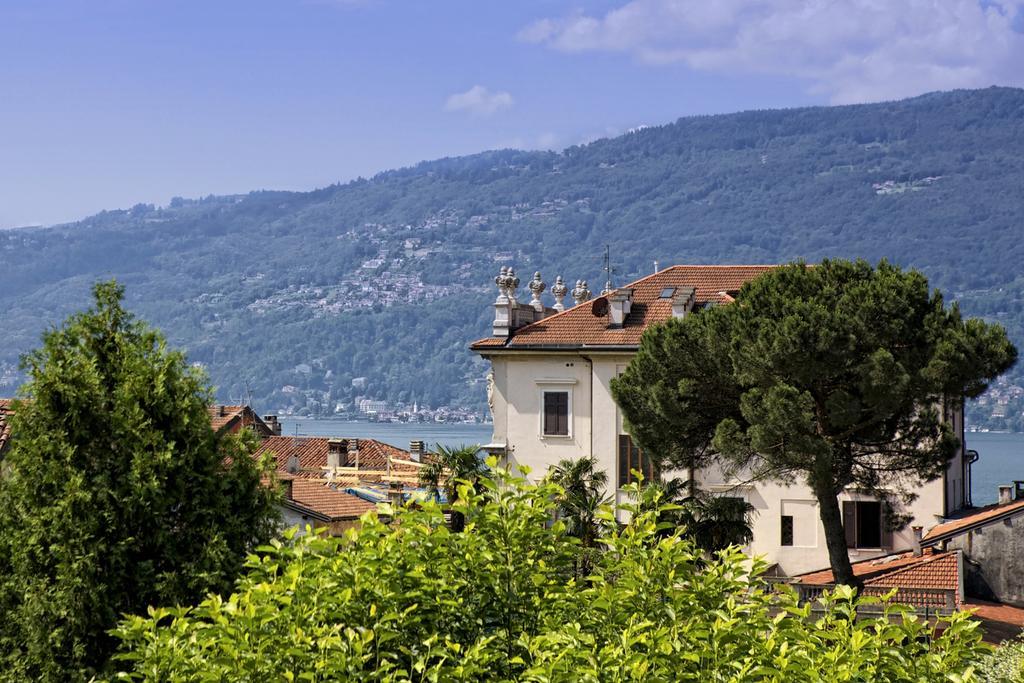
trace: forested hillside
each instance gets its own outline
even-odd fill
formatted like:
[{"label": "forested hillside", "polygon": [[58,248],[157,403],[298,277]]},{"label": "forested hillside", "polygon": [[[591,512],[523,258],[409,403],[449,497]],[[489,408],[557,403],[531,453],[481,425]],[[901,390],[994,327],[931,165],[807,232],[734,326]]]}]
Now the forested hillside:
[{"label": "forested hillside", "polygon": [[485,365],[466,351],[468,342],[487,333],[494,275],[501,265],[514,264],[524,282],[539,268],[546,280],[587,278],[596,292],[603,283],[600,256],[610,243],[618,284],[650,271],[653,263],[761,263],[832,256],[886,259],[920,269],[970,313],[1000,321],[1024,345],[1024,90],[996,88],[932,94],[900,102],[695,117],[554,153],[506,150],[437,161],[307,193],[257,192],[105,212],[71,225],[0,232],[0,377],[8,377],[0,395],[12,393],[17,356],[38,343],[40,331],[86,303],[91,282],[114,275],[127,286],[127,305],[167,332],[171,341],[207,367],[224,400],[250,396],[259,409],[319,412],[362,397],[483,408]]}]

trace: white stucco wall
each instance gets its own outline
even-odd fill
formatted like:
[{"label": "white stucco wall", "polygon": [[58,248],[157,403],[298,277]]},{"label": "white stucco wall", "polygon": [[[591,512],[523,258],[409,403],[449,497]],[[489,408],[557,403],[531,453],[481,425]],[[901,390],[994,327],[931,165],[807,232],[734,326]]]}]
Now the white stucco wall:
[{"label": "white stucco wall", "polygon": [[[624,502],[624,494],[616,489],[618,434],[623,433],[622,416],[611,395],[610,380],[623,371],[631,358],[628,354],[577,353],[515,354],[490,356],[494,373],[493,410],[494,430],[492,443],[507,445],[507,463],[529,466],[533,480],[541,477],[559,460],[593,456],[598,467],[608,473],[609,490],[615,492],[616,503]],[[767,481],[733,488],[737,480],[726,481],[715,467],[697,474],[704,488],[745,498],[756,510],[753,520],[754,539],[748,550],[778,564],[781,572],[791,575],[826,567],[829,562],[816,502],[809,488],[800,482],[790,486]],[[893,548],[849,551],[854,561],[913,547],[913,525],[922,526],[925,532],[962,504],[962,458],[960,454],[950,465],[948,477],[914,487],[919,496],[907,509],[914,519],[905,529],[893,533]],[[564,437],[543,436],[541,424],[543,389],[568,391],[570,395],[570,436]],[[794,546],[780,546],[782,514],[794,516]],[[840,500],[870,500],[864,495],[844,492]]]}]

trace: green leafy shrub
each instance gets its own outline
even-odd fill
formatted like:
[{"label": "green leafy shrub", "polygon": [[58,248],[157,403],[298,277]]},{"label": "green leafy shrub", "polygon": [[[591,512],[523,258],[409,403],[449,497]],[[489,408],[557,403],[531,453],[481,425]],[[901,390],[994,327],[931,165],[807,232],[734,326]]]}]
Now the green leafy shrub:
[{"label": "green leafy shrub", "polygon": [[971,664],[986,654],[975,625],[966,614],[953,615],[939,636],[926,624],[890,605],[884,619],[855,619],[858,602],[848,588],[826,601],[823,615],[811,617],[808,607],[798,607],[792,593],[768,593],[755,575],[762,567],[732,548],[707,561],[699,549],[679,535],[659,535],[655,511],[637,510],[627,527],[616,528],[610,510],[603,511],[605,549],[587,580],[575,581],[571,567],[579,545],[552,516],[559,487],[549,482],[530,484],[499,470],[478,492],[464,485],[457,504],[467,519],[463,533],[451,533],[438,506],[397,510],[390,525],[372,512],[342,539],[300,535],[265,548],[229,598],[211,596],[195,608],[153,608],[148,617],[128,617],[115,632],[123,643],[118,680],[173,681],[359,680],[364,681],[976,681]]},{"label": "green leafy shrub", "polygon": [[1015,640],[1004,642],[996,649],[984,657],[978,664],[979,680],[983,683],[1024,683],[1024,638],[1019,637]]}]

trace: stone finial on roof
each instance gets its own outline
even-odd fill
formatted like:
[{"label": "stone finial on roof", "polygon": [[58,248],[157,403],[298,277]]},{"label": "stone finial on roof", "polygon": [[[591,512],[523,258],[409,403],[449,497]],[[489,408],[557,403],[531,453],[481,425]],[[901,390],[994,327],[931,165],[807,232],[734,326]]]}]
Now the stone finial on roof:
[{"label": "stone finial on roof", "polygon": [[568,289],[563,280],[562,276],[557,276],[554,284],[552,287],[551,292],[555,299],[554,309],[560,312],[565,309],[563,301],[568,291]]},{"label": "stone finial on roof", "polygon": [[508,276],[508,272],[509,268],[506,266],[501,266],[499,273],[494,279],[496,285],[499,293],[497,298],[496,303],[505,303],[508,299],[507,287],[506,283]]},{"label": "stone finial on roof", "polygon": [[578,280],[571,294],[577,306],[578,305],[591,299],[592,294],[588,287],[586,280]]},{"label": "stone finial on roof", "polygon": [[544,311],[544,306],[540,299],[540,295],[545,291],[546,285],[542,279],[539,271],[534,273],[533,279],[529,282],[528,286],[532,294],[532,298],[530,304],[534,309],[541,313]]},{"label": "stone finial on roof", "polygon": [[507,267],[503,266],[499,271],[499,275],[495,277],[494,281],[497,286],[499,291],[499,295],[496,303],[516,302],[516,290],[521,282],[512,267]]}]

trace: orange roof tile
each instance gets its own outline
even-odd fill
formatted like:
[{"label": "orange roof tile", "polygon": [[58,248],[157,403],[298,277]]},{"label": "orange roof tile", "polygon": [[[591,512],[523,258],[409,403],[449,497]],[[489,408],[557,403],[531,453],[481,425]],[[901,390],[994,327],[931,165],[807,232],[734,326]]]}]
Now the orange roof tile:
[{"label": "orange roof tile", "polygon": [[[912,551],[903,551],[853,563],[852,568],[855,576],[864,580],[920,562],[923,557],[931,557],[934,551],[926,548],[921,556],[915,556]],[[831,568],[800,574],[794,578],[796,582],[805,584],[818,585],[825,585],[835,583]]]},{"label": "orange roof tile", "polygon": [[375,504],[362,499],[352,494],[339,490],[326,482],[307,479],[295,479],[291,484],[292,496],[291,500],[300,506],[328,518],[332,521],[347,519],[358,519],[364,512],[376,508]]},{"label": "orange roof tile", "polygon": [[[323,468],[327,467],[329,450],[328,437],[296,437],[274,436],[264,439],[253,454],[254,458],[262,457],[264,453],[271,453],[275,459],[277,472],[287,472],[289,458],[296,456],[299,462],[297,477],[309,479],[320,478],[324,476]],[[412,462],[411,454],[407,451],[373,439],[358,439],[359,468],[367,470],[382,470],[386,468],[388,455],[392,460],[392,466],[401,469],[415,469],[414,464],[402,468],[401,461]]]},{"label": "orange roof tile", "polygon": [[0,453],[1,455],[10,441],[11,428],[9,423],[8,418],[12,413],[11,406],[13,399],[5,398],[0,398]]},{"label": "orange roof tile", "polygon": [[925,543],[935,543],[1004,519],[1024,513],[1024,498],[1007,504],[1001,505],[996,504],[961,513],[956,517],[937,525],[928,531],[924,538]]},{"label": "orange roof tile", "polygon": [[896,570],[885,573],[865,581],[865,585],[889,588],[923,588],[952,590],[956,592],[956,602],[960,602],[963,597],[959,593],[960,580],[958,552],[944,552],[936,554],[922,555],[917,562]]},{"label": "orange roof tile", "polygon": [[776,267],[771,265],[675,265],[626,285],[622,289],[633,289],[630,313],[621,327],[610,328],[606,316],[595,316],[592,312],[593,302],[587,302],[518,329],[507,339],[494,337],[480,340],[471,344],[472,350],[486,350],[494,348],[520,349],[540,347],[573,347],[586,346],[637,347],[643,332],[649,325],[671,319],[672,299],[659,297],[666,288],[695,287],[695,306],[701,306],[707,303],[728,303],[743,284]]}]

